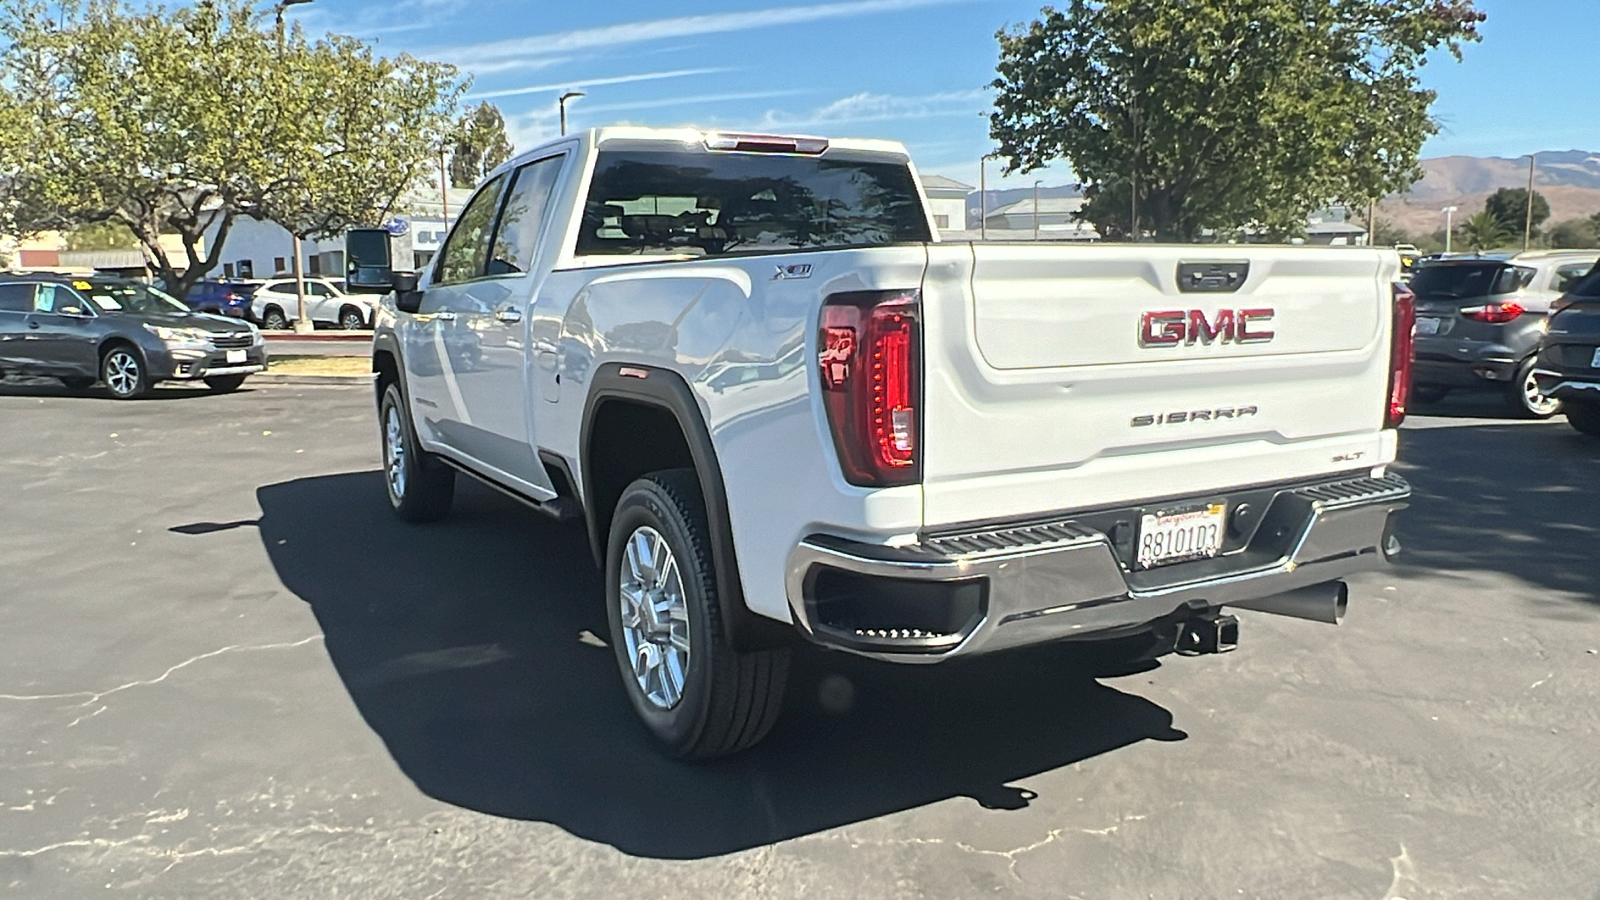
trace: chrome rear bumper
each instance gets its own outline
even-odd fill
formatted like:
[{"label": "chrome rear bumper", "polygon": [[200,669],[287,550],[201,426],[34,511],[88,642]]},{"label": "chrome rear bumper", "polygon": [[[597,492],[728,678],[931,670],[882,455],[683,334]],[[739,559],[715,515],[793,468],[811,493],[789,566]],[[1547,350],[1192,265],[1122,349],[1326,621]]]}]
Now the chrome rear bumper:
[{"label": "chrome rear bumper", "polygon": [[[1411,486],[1395,474],[1380,478],[1362,477],[1278,491],[1245,548],[1228,556],[1139,572],[1126,567],[1108,535],[1065,517],[1056,521],[937,537],[907,548],[871,545],[820,535],[804,540],[790,556],[786,588],[797,625],[813,642],[897,662],[928,662],[1065,639],[1113,635],[1139,629],[1189,609],[1214,608],[1309,587],[1382,566],[1392,551],[1392,516],[1406,506]],[[967,589],[977,610],[962,627],[942,630],[877,621],[864,628],[829,619],[828,598],[819,598],[819,578],[838,584],[841,571],[854,588],[869,595],[875,583],[914,596],[918,585],[941,585]]]}]

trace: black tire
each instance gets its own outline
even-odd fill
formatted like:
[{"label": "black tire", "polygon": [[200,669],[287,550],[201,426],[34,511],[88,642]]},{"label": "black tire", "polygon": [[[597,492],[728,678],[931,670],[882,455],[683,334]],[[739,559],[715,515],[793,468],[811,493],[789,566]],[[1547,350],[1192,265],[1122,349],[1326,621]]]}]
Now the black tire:
[{"label": "black tire", "polygon": [[380,405],[380,429],[386,489],[392,508],[403,521],[417,524],[437,522],[448,516],[452,506],[456,480],[455,471],[432,455],[424,452],[416,438],[412,422],[398,387],[391,383],[385,390]]},{"label": "black tire", "polygon": [[151,386],[150,378],[143,359],[135,349],[127,345],[117,344],[107,349],[101,360],[101,381],[115,400],[136,400],[147,394]]},{"label": "black tire", "polygon": [[205,383],[211,392],[221,394],[236,392],[245,384],[248,376],[244,375],[230,375],[213,377],[204,379]]},{"label": "black tire", "polygon": [[1569,425],[1578,432],[1591,436],[1600,437],[1600,403],[1589,401],[1576,401],[1568,400],[1565,404],[1565,411]]},{"label": "black tire", "polygon": [[1428,404],[1435,404],[1445,399],[1451,391],[1451,387],[1439,385],[1414,385],[1411,391],[1410,399],[1415,403]]},{"label": "black tire", "polygon": [[96,379],[88,377],[63,377],[59,379],[65,387],[69,390],[77,392],[85,391],[94,386]]},{"label": "black tire", "polygon": [[[687,760],[704,760],[729,755],[753,746],[769,732],[781,710],[791,655],[787,649],[740,653],[728,646],[722,626],[711,543],[701,488],[692,469],[655,472],[636,481],[621,495],[611,527],[607,555],[606,604],[612,644],[626,692],[640,720],[671,757]],[[627,544],[637,535],[648,535],[639,529],[652,529],[671,553],[681,583],[687,658],[676,702],[667,704],[651,699],[635,670],[633,652],[624,633],[623,567],[627,565]],[[642,623],[632,631],[636,648],[648,657],[647,642],[655,645],[657,654],[669,652],[658,637],[639,640]],[[679,636],[671,624],[680,621],[669,615],[667,643]]]},{"label": "black tire", "polygon": [[360,330],[366,327],[366,321],[359,308],[348,306],[341,309],[339,316],[339,326],[345,330]]},{"label": "black tire", "polygon": [[1505,388],[1505,399],[1515,413],[1523,418],[1548,419],[1560,413],[1563,405],[1561,401],[1546,397],[1539,393],[1537,382],[1532,375],[1536,362],[1536,358],[1530,358],[1518,367],[1512,380]]},{"label": "black tire", "polygon": [[291,322],[281,308],[274,305],[266,307],[263,312],[261,324],[262,329],[275,331],[288,330],[291,326]]}]

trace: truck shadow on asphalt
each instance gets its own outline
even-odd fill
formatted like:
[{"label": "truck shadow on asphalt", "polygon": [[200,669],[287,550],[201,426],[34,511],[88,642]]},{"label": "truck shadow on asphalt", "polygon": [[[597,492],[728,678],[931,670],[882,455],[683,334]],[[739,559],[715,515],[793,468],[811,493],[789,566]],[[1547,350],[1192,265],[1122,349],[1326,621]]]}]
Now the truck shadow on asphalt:
[{"label": "truck shadow on asphalt", "polygon": [[1034,796],[1014,782],[1145,740],[1182,741],[1167,709],[1102,684],[1076,654],[1054,647],[939,667],[901,668],[808,649],[798,652],[784,716],[764,744],[741,756],[707,765],[684,765],[660,757],[631,715],[611,653],[594,638],[606,634],[601,581],[580,528],[555,525],[462,478],[453,518],[443,526],[401,525],[388,509],[381,474],[373,472],[302,479],[259,489],[261,536],[282,583],[310,605],[325,633],[327,650],[357,707],[403,770],[423,792],[447,803],[495,815],[548,822],[579,836],[644,857],[690,859],[731,853],[956,797],[967,797],[990,809],[1022,809]]},{"label": "truck shadow on asphalt", "polygon": [[[1540,587],[1562,592],[1600,608],[1600,482],[1600,440],[1580,435],[1558,418],[1553,422],[1409,428],[1402,432],[1399,472],[1412,482],[1415,492],[1409,509],[1403,513],[1398,534],[1405,548],[1400,565],[1437,571],[1484,570],[1503,572]],[[1556,618],[1593,621],[1592,614],[1578,612],[1568,599],[1543,599],[1541,614]]]}]

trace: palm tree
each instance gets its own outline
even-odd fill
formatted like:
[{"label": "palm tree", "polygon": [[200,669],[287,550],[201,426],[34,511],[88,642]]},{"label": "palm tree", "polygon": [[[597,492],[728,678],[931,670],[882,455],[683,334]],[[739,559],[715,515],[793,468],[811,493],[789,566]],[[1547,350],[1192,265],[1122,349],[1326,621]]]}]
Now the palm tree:
[{"label": "palm tree", "polygon": [[1480,252],[1497,247],[1509,241],[1512,237],[1499,219],[1486,210],[1464,220],[1457,230],[1462,241],[1476,252]]}]

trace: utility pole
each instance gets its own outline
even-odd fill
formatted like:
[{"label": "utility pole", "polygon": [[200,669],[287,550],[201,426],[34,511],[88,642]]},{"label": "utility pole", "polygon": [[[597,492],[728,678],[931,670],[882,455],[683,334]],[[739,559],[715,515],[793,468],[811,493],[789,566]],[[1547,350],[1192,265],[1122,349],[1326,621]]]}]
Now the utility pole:
[{"label": "utility pole", "polygon": [[449,183],[448,166],[446,157],[447,151],[443,145],[440,149],[441,196],[442,211],[445,231],[448,232],[450,226],[449,191]]},{"label": "utility pole", "polygon": [[[299,233],[291,230],[292,271],[296,287],[297,303],[297,315],[293,329],[298,333],[311,333],[314,329],[314,324],[309,315],[305,280],[302,239]],[[291,6],[309,3],[313,0],[282,0],[274,6],[277,57],[280,61],[284,58],[286,41],[285,22],[285,12]]]},{"label": "utility pole", "polygon": [[1454,206],[1449,206],[1442,210],[1446,217],[1445,240],[1445,254],[1450,254],[1452,246],[1453,226],[1453,214],[1457,211],[1458,207]]},{"label": "utility pole", "polygon": [[567,133],[567,120],[566,105],[568,101],[586,96],[585,92],[569,91],[562,95],[558,100],[558,104],[560,116],[560,132],[564,137]]},{"label": "utility pole", "polygon": [[1037,242],[1040,238],[1040,197],[1039,192],[1041,181],[1035,180],[1033,187],[1033,240]]},{"label": "utility pole", "polygon": [[980,157],[980,240],[987,241],[987,200],[986,167],[987,161],[999,156],[998,152],[989,152]]},{"label": "utility pole", "polygon": [[1527,252],[1531,245],[1531,232],[1533,225],[1534,188],[1536,165],[1536,154],[1530,154],[1530,163],[1527,194],[1527,203],[1523,251]]}]

